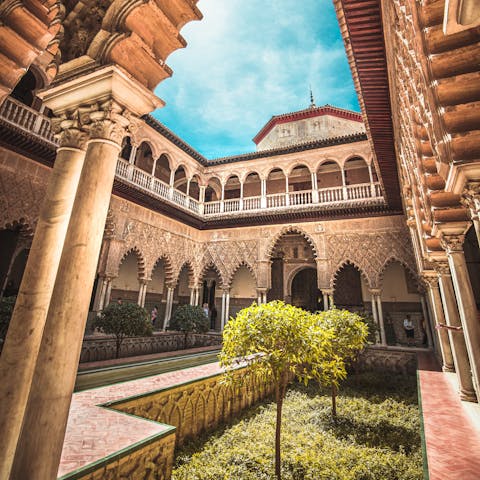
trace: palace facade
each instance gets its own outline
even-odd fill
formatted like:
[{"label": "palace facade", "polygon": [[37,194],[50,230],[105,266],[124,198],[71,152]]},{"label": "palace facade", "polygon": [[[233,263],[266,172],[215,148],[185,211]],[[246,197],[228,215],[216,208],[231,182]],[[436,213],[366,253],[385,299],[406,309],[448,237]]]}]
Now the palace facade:
[{"label": "palace facade", "polygon": [[480,21],[478,1],[334,1],[363,114],[312,103],[305,109],[272,117],[254,138],[256,152],[209,161],[149,114],[163,103],[151,90],[172,72],[164,61],[173,50],[186,46],[179,30],[189,21],[202,19],[194,0],[71,2],[28,0],[5,3],[0,9],[0,93],[0,286],[3,296],[17,294],[17,303],[0,359],[2,382],[0,388],[2,444],[1,478],[7,478],[28,457],[33,471],[53,472],[58,464],[83,335],[92,317],[109,303],[121,299],[159,310],[160,328],[166,327],[177,305],[209,303],[212,329],[221,331],[231,315],[251,303],[280,299],[313,311],[335,305],[370,313],[378,327],[378,348],[401,348],[407,344],[402,320],[409,314],[415,324],[415,346],[435,349],[445,371],[456,371],[461,399],[475,401],[480,396],[480,267],[478,210],[480,206],[480,71],[479,58]]}]

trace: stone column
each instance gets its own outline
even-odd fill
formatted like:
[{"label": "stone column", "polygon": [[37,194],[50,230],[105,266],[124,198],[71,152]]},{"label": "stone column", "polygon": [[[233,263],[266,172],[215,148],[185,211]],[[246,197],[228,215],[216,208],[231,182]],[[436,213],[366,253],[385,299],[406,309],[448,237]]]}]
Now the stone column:
[{"label": "stone column", "polygon": [[331,289],[321,289],[321,290],[323,297],[323,301],[324,311],[326,311],[330,309],[331,308],[330,304],[331,302],[330,300],[333,296],[333,290]]},{"label": "stone column", "polygon": [[77,102],[75,106],[80,106],[79,117],[88,126],[89,138],[84,162],[51,298],[23,425],[12,471],[14,478],[31,478],[52,479],[56,477],[62,449],[71,397],[73,390],[94,279],[103,236],[119,152],[126,126],[134,119],[129,111],[130,107],[138,114],[146,113],[158,105],[158,99],[148,90],[115,66],[107,66],[89,74],[88,82],[82,77],[75,77],[50,89],[43,94],[53,111],[57,113],[59,102],[67,109],[73,109],[72,102]]},{"label": "stone column", "polygon": [[137,145],[132,144],[132,146],[129,158],[129,164],[127,168],[127,176],[129,180],[132,180],[133,176],[134,166],[136,158],[137,149],[138,149]]},{"label": "stone column", "polygon": [[167,293],[166,304],[164,322],[163,326],[163,330],[167,330],[166,329],[169,323],[171,316],[173,304],[174,288],[175,287],[170,286],[168,287],[167,288]]},{"label": "stone column", "polygon": [[317,178],[317,172],[313,172],[311,175],[312,181],[312,202],[314,203],[318,203],[319,201],[318,187]]},{"label": "stone column", "polygon": [[139,280],[139,290],[138,294],[137,303],[139,306],[143,306],[142,303],[143,293],[144,287],[145,289],[145,284],[143,280]]},{"label": "stone column", "polygon": [[474,387],[478,398],[480,398],[480,322],[478,317],[478,313],[464,255],[463,248],[464,235],[443,235],[441,240],[442,244],[446,251],[459,312],[472,372]]},{"label": "stone column", "polygon": [[220,208],[220,212],[224,212],[225,188],[225,183],[222,182],[221,185],[221,199]]},{"label": "stone column", "polygon": [[0,467],[0,478],[8,479],[11,468],[23,420],[44,328],[69,221],[85,156],[85,134],[73,119],[63,121],[59,140],[60,145],[44,199],[26,266],[0,360],[0,433],[0,449],[3,458]]},{"label": "stone column", "polygon": [[348,196],[346,184],[346,180],[344,167],[341,168],[342,183],[343,199],[346,200],[348,199]]},{"label": "stone column", "polygon": [[431,332],[430,327],[431,323],[429,318],[428,311],[424,295],[422,293],[420,296],[420,300],[422,309],[423,319],[424,317],[425,332],[427,336],[427,346],[431,349],[433,345]]},{"label": "stone column", "polygon": [[370,291],[373,296],[376,303],[376,310],[377,318],[379,329],[380,340],[380,344],[387,345],[386,338],[384,323],[382,304],[381,297],[381,290],[377,289],[371,289]]},{"label": "stone column", "polygon": [[169,199],[172,199],[173,197],[174,183],[175,175],[175,171],[173,170],[172,169],[170,173],[169,186]]},{"label": "stone column", "polygon": [[437,276],[424,275],[423,277],[426,284],[433,312],[438,337],[439,341],[442,360],[442,370],[446,372],[450,372],[454,371],[453,357],[447,332],[441,325],[445,325],[445,319]]},{"label": "stone column", "polygon": [[243,209],[243,191],[244,185],[242,181],[240,181],[240,193],[239,208],[241,212]]},{"label": "stone column", "polygon": [[204,214],[205,196],[206,186],[199,185],[199,212],[202,216]]},{"label": "stone column", "polygon": [[194,305],[197,306],[199,305],[200,289],[198,286],[196,287],[195,288],[195,301]]},{"label": "stone column", "polygon": [[225,289],[222,293],[222,298],[221,317],[221,331],[223,328],[226,310],[226,292]]},{"label": "stone column", "polygon": [[445,315],[446,323],[449,328],[447,330],[450,342],[454,364],[460,388],[460,397],[462,400],[475,402],[477,398],[475,393],[468,354],[460,318],[458,311],[449,267],[447,261],[443,262],[435,262],[435,269],[438,274],[440,288],[442,295],[442,301]]},{"label": "stone column", "polygon": [[230,292],[227,288],[223,290],[222,299],[222,306],[221,327],[221,331],[223,331],[224,327],[228,320],[229,316],[229,310]]},{"label": "stone column", "polygon": [[267,207],[266,192],[266,181],[265,179],[261,179],[261,208],[265,208]]},{"label": "stone column", "polygon": [[101,110],[90,113],[93,124],[91,128],[85,160],[57,275],[37,364],[26,417],[13,471],[16,478],[54,478],[58,467],[76,373],[92,287],[103,235],[120,146],[128,120],[120,116],[121,108],[108,101]]},{"label": "stone column", "polygon": [[285,197],[285,202],[286,206],[288,206],[290,205],[289,188],[289,184],[288,177],[289,176],[285,175]]},{"label": "stone column", "polygon": [[470,209],[472,222],[474,226],[477,237],[478,244],[480,245],[480,223],[479,219],[480,205],[480,181],[469,181],[467,185],[463,194],[462,203],[465,206]]},{"label": "stone column", "polygon": [[195,305],[195,287],[189,287],[190,289],[190,295],[189,304],[193,306]]},{"label": "stone column", "polygon": [[98,295],[97,295],[94,307],[94,311],[99,312],[104,308],[105,303],[105,298],[109,281],[109,278],[105,276],[100,276],[99,279],[98,291]]},{"label": "stone column", "polygon": [[377,309],[377,305],[376,290],[370,290],[371,300],[372,314],[374,321],[374,322],[378,329],[375,334],[376,342],[377,344],[381,343],[380,329]]}]

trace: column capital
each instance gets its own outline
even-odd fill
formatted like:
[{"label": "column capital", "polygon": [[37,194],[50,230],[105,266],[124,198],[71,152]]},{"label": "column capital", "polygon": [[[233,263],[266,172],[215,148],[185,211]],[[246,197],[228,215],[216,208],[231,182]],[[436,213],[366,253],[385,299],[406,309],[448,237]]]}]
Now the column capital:
[{"label": "column capital", "polygon": [[463,245],[465,238],[465,234],[443,234],[440,238],[440,242],[445,251],[449,254],[456,252],[463,252]]},{"label": "column capital", "polygon": [[58,118],[53,118],[51,123],[54,134],[60,148],[74,148],[82,150],[85,150],[88,138],[88,132],[84,125],[81,123],[78,110],[65,114]]},{"label": "column capital", "polygon": [[333,295],[334,291],[333,289],[329,288],[322,288],[321,290],[322,294],[324,294],[329,295],[327,296]]},{"label": "column capital", "polygon": [[449,275],[451,274],[449,265],[447,259],[434,259],[432,261],[434,268],[438,275]]},{"label": "column capital", "polygon": [[376,295],[380,296],[382,292],[383,291],[379,288],[372,288],[370,289],[369,290],[370,294],[372,295]]},{"label": "column capital", "polygon": [[439,282],[438,276],[434,273],[432,271],[432,274],[423,274],[421,277],[423,281],[428,287],[432,289],[434,288],[438,288]]},{"label": "column capital", "polygon": [[474,201],[480,201],[480,180],[476,181],[471,181],[467,182],[460,201],[465,207],[470,208],[476,211],[477,209]]},{"label": "column capital", "polygon": [[133,116],[129,111],[121,107],[122,106],[113,100],[109,100],[102,104],[93,105],[88,115],[90,121],[89,130],[90,141],[99,139],[110,141],[120,146],[125,135],[130,128],[134,129]]}]

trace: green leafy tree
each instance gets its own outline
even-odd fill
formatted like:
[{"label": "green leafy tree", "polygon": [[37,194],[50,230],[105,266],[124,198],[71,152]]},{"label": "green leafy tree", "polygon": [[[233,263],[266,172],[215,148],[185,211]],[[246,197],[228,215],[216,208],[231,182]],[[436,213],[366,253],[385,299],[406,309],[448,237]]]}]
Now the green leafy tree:
[{"label": "green leafy tree", "polygon": [[209,320],[201,306],[183,305],[176,309],[167,329],[170,330],[180,331],[184,333],[184,348],[188,348],[188,337],[190,333],[206,333],[209,329]]},{"label": "green leafy tree", "polygon": [[119,304],[115,303],[108,306],[103,310],[100,316],[95,319],[94,326],[105,334],[111,334],[115,336],[116,342],[116,352],[115,357],[118,358],[123,341],[126,337],[139,336],[152,336],[152,324],[145,309],[136,304],[130,303]]},{"label": "green leafy tree", "polygon": [[326,357],[320,369],[317,369],[317,378],[323,385],[331,387],[332,409],[332,417],[336,418],[337,414],[336,403],[336,398],[340,382],[346,378],[348,364],[355,359],[358,354],[366,345],[369,332],[368,327],[363,318],[359,315],[350,311],[334,308],[327,311],[319,312],[314,315],[319,328],[330,333],[332,340],[332,348],[329,353],[331,354]]},{"label": "green leafy tree", "polygon": [[320,329],[318,323],[312,320],[313,316],[303,310],[279,301],[275,301],[260,305],[253,304],[249,307],[240,311],[235,318],[229,321],[223,332],[223,346],[220,356],[220,364],[226,368],[227,379],[236,378],[231,374],[240,365],[246,366],[246,375],[252,374],[266,381],[273,381],[275,389],[276,408],[275,471],[277,479],[281,480],[281,451],[280,447],[282,410],[283,402],[288,385],[295,377],[306,383],[309,379],[320,376],[319,368],[330,355],[331,341],[330,332]]},{"label": "green leafy tree", "polygon": [[16,300],[16,296],[9,297],[3,297],[0,301],[0,348],[5,339],[9,325],[10,319],[12,315]]}]

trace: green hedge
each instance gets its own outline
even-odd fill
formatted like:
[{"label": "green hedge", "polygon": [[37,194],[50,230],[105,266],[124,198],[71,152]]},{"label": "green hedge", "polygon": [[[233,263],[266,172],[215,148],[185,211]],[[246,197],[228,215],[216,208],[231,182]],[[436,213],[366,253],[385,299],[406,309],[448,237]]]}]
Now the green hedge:
[{"label": "green hedge", "polygon": [[[422,480],[422,461],[418,407],[415,402],[416,388],[415,378],[402,376],[383,376],[363,374],[353,377],[340,392],[338,399],[338,421],[333,423],[330,413],[331,406],[329,392],[321,391],[314,383],[308,387],[297,385],[288,392],[284,407],[282,442],[282,480]],[[265,403],[247,412],[237,423],[191,443],[178,452],[172,480],[269,480],[274,478],[274,448],[275,404]]]}]

